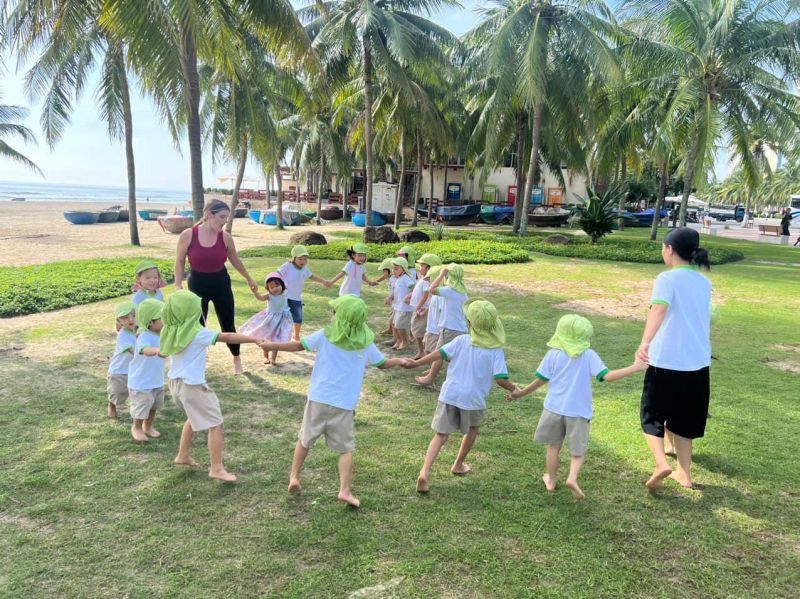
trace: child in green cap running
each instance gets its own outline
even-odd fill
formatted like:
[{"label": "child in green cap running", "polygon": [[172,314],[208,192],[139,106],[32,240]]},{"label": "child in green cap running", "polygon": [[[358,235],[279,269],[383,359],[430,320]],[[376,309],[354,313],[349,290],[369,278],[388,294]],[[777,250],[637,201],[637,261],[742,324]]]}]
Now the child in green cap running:
[{"label": "child in green cap running", "polygon": [[347,263],[338,274],[330,280],[331,286],[343,278],[345,279],[341,285],[339,291],[339,296],[352,295],[357,297],[361,297],[361,291],[362,283],[366,282],[370,286],[376,286],[378,282],[369,279],[366,274],[366,265],[368,249],[366,245],[362,243],[356,243],[350,248],[346,252],[349,259]]},{"label": "child in green cap running", "polygon": [[353,453],[355,448],[354,429],[354,411],[358,402],[366,367],[370,365],[382,369],[386,369],[403,364],[401,359],[386,359],[374,343],[374,334],[367,324],[367,308],[363,300],[351,295],[345,295],[329,302],[334,311],[333,321],[323,329],[298,341],[284,343],[264,342],[260,346],[266,351],[309,351],[317,353],[309,385],[308,397],[300,430],[295,448],[288,489],[290,493],[301,491],[300,477],[303,464],[311,448],[320,436],[325,436],[326,446],[340,454],[339,463],[340,486],[337,500],[358,508],[361,502],[351,492]]},{"label": "child in green cap running", "polygon": [[299,341],[303,318],[302,290],[306,279],[316,282],[329,289],[332,284],[329,280],[314,275],[308,267],[309,253],[306,247],[302,245],[295,245],[291,251],[291,259],[279,267],[277,271],[281,276],[285,284],[287,301],[293,321],[293,338]]},{"label": "child in green cap running", "polygon": [[547,444],[546,471],[542,478],[548,493],[555,489],[559,460],[558,456],[564,440],[568,442],[571,455],[570,467],[566,485],[577,500],[585,500],[585,495],[578,485],[577,480],[588,446],[590,421],[593,416],[591,379],[606,382],[618,380],[648,368],[646,363],[637,361],[625,368],[609,371],[597,353],[590,348],[590,340],[593,334],[593,327],[586,318],[575,314],[563,316],[559,321],[555,333],[547,344],[551,349],[547,352],[536,371],[536,379],[523,389],[506,394],[506,399],[510,401],[520,398],[547,384],[548,390],[539,422],[534,437],[535,442]]},{"label": "child in green cap running", "polygon": [[131,301],[137,306],[147,299],[155,299],[163,302],[164,298],[160,288],[166,286],[166,282],[162,278],[157,264],[152,260],[142,260],[137,266],[135,270],[136,279],[135,284],[132,288],[134,292]]},{"label": "child in green cap running", "polygon": [[117,305],[115,309],[117,337],[115,349],[109,363],[107,383],[108,404],[107,411],[108,419],[117,420],[117,408],[123,406],[129,397],[128,386],[128,377],[129,367],[133,357],[133,353],[136,342],[135,328],[136,306],[130,301],[126,301]]}]

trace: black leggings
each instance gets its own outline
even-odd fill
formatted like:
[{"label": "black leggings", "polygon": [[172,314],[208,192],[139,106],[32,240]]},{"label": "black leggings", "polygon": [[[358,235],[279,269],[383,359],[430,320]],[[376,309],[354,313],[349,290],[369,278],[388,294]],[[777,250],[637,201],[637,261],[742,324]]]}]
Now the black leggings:
[{"label": "black leggings", "polygon": [[[213,302],[215,310],[222,332],[236,332],[234,320],[234,297],[228,272],[225,268],[215,273],[191,272],[188,281],[188,289],[200,297],[202,310],[201,323],[205,326],[208,314],[209,302]],[[240,356],[240,344],[227,344],[232,356]]]}]

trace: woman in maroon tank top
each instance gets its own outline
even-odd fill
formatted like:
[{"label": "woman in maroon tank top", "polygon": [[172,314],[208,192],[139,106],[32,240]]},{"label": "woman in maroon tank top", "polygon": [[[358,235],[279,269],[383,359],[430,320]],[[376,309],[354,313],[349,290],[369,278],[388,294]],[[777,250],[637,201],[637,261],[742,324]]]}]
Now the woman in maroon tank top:
[{"label": "woman in maroon tank top", "polygon": [[[182,289],[185,273],[185,261],[188,256],[190,268],[188,283],[189,290],[201,297],[202,317],[204,325],[207,318],[209,301],[213,303],[222,332],[235,332],[234,313],[234,298],[231,286],[231,281],[225,265],[227,260],[244,277],[253,293],[258,292],[258,286],[250,276],[238,255],[232,237],[223,228],[230,214],[229,206],[220,200],[212,200],[205,205],[203,218],[192,228],[184,231],[179,238],[176,251],[175,282],[176,289]],[[242,373],[239,345],[229,344],[228,348],[233,356],[234,370],[237,375]]]}]

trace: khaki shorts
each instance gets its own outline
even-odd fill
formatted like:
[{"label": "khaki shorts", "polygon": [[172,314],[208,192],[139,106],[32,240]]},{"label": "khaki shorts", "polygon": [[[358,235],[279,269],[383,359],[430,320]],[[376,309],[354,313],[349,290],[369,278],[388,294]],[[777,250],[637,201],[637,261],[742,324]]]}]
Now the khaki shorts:
[{"label": "khaki shorts", "polygon": [[218,398],[206,384],[194,385],[185,383],[183,379],[169,379],[169,385],[170,393],[178,405],[185,413],[193,431],[197,432],[206,430],[223,424],[223,419]]},{"label": "khaki shorts", "polygon": [[108,402],[118,407],[125,404],[129,395],[127,384],[128,376],[119,374],[109,374],[108,377],[107,384]]},{"label": "khaki shorts", "polygon": [[424,349],[426,353],[432,353],[438,349],[438,344],[440,333],[426,333],[424,337]]},{"label": "khaki shorts", "polygon": [[325,404],[308,400],[306,404],[302,422],[298,437],[301,444],[308,450],[312,447],[320,436],[324,435],[326,444],[331,450],[341,454],[350,453],[355,450],[354,427],[354,411],[346,410]]},{"label": "khaki shorts", "polygon": [[590,421],[584,418],[564,416],[554,413],[544,408],[534,435],[534,441],[550,445],[561,445],[566,438],[572,456],[584,456],[588,449]]},{"label": "khaki shorts", "polygon": [[452,405],[439,401],[432,422],[431,427],[435,432],[443,434],[451,434],[459,431],[463,434],[468,434],[470,427],[479,427],[482,423],[485,417],[485,410],[464,410]]},{"label": "khaki shorts", "polygon": [[442,347],[446,344],[452,341],[459,336],[467,333],[460,331],[455,331],[444,327],[439,335],[439,338],[437,343],[436,350]]},{"label": "khaki shorts", "polygon": [[130,403],[130,414],[132,419],[146,420],[149,416],[150,410],[159,410],[163,408],[165,398],[164,387],[147,390],[141,390],[129,389]]},{"label": "khaki shorts", "polygon": [[411,321],[413,312],[394,311],[393,324],[395,329],[404,330],[411,330]]},{"label": "khaki shorts", "polygon": [[411,329],[412,335],[414,339],[422,339],[426,336],[427,317],[427,313],[425,313],[421,316],[416,313],[416,311],[412,314],[411,324]]}]

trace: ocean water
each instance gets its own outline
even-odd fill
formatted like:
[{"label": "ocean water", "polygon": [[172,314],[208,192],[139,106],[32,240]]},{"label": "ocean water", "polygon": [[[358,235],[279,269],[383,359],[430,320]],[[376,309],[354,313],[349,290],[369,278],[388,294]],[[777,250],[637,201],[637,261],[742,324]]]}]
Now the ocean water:
[{"label": "ocean water", "polygon": [[[127,204],[127,188],[40,183],[26,183],[4,182],[0,181],[0,201],[9,201],[13,198],[24,198],[29,202],[43,201],[56,202],[83,202],[113,204]],[[189,201],[191,196],[190,191],[180,191],[159,189],[137,188],[137,202],[143,204],[149,202],[159,204],[183,204]]]}]

